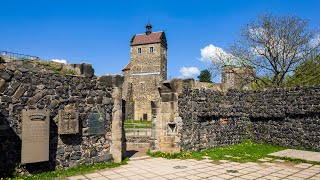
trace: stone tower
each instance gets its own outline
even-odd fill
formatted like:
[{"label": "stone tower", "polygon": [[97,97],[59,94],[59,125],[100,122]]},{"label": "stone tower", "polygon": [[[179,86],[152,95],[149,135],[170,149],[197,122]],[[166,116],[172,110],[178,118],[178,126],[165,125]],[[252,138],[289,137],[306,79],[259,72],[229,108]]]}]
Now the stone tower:
[{"label": "stone tower", "polygon": [[160,99],[158,88],[161,82],[167,79],[167,43],[165,34],[163,31],[157,32],[151,32],[152,26],[148,23],[146,26],[146,32],[142,34],[137,34],[133,36],[130,42],[130,61],[122,71],[125,79],[123,86],[123,99],[126,104],[125,106],[126,110],[125,119],[142,120],[151,120],[153,116],[152,111],[152,103]]},{"label": "stone tower", "polygon": [[223,91],[225,91],[229,89],[248,89],[253,81],[256,74],[255,69],[250,66],[229,65],[228,65],[226,65],[222,67],[222,87]]}]

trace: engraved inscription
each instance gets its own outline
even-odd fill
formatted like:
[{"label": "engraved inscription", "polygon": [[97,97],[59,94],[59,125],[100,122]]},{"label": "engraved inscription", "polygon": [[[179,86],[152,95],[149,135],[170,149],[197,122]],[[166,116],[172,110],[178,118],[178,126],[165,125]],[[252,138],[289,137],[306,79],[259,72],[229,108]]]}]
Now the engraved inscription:
[{"label": "engraved inscription", "polygon": [[79,115],[78,111],[72,110],[60,110],[59,113],[59,122],[58,127],[59,125],[58,133],[61,134],[74,134],[79,133]]},{"label": "engraved inscription", "polygon": [[49,110],[22,110],[22,140],[21,159],[21,163],[29,163],[47,161],[49,160],[49,137],[50,131]]},{"label": "engraved inscription", "polygon": [[106,121],[105,114],[101,113],[91,113],[88,118],[89,123],[89,127],[88,132],[90,134],[105,134],[106,132]]}]

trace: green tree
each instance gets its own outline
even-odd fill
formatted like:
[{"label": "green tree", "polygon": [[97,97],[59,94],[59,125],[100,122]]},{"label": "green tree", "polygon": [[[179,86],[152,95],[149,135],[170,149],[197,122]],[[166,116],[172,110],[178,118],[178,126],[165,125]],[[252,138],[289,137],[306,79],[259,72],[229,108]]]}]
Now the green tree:
[{"label": "green tree", "polygon": [[289,86],[300,86],[313,85],[320,84],[320,56],[318,56],[313,60],[308,60],[303,63],[296,68],[292,76],[288,76],[286,80],[286,85]]},{"label": "green tree", "polygon": [[[240,39],[230,48],[230,52],[235,59],[244,64],[248,64],[256,70],[257,76],[255,77],[256,85],[269,88],[285,87],[288,75],[295,73],[301,74],[304,76],[308,76],[309,66],[312,66],[314,62],[307,62],[308,59],[314,59],[319,53],[320,41],[320,37],[316,31],[309,28],[307,20],[301,19],[295,16],[276,16],[269,14],[262,14],[257,20],[250,23],[242,29]],[[300,68],[299,66],[303,64],[306,64]],[[301,72],[306,70],[306,73]],[[266,79],[265,77],[271,77]]]},{"label": "green tree", "polygon": [[207,69],[204,70],[203,69],[198,77],[199,81],[202,82],[207,82],[212,83],[211,78],[211,74],[209,70]]}]

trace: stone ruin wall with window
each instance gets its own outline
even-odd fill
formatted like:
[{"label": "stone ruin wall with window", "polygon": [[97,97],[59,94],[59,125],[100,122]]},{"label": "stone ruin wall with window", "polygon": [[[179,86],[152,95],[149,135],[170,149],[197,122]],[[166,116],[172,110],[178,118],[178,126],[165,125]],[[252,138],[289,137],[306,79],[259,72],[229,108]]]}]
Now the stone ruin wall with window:
[{"label": "stone ruin wall with window", "polygon": [[[155,123],[156,128],[155,139],[151,144],[151,150],[156,151],[160,150],[165,152],[196,151],[216,147],[232,145],[240,143],[247,139],[260,143],[261,142],[288,147],[316,150],[320,151],[320,85],[313,86],[253,91],[255,90],[241,90],[231,89],[225,92],[203,89],[193,89],[188,82],[183,82],[183,80],[177,79],[163,83],[160,89],[162,101],[158,107]],[[175,129],[169,127],[170,124],[174,124]]]},{"label": "stone ruin wall with window", "polygon": [[[119,75],[85,77],[72,75],[61,75],[38,64],[30,61],[17,61],[4,62],[0,63],[0,172],[0,177],[13,173],[21,161],[21,147],[24,137],[21,137],[22,133],[22,113],[23,109],[35,109],[48,111],[50,124],[49,133],[49,161],[23,164],[22,165],[22,171],[34,172],[39,171],[60,169],[75,166],[76,164],[104,162],[115,160],[119,162],[119,152],[121,158],[122,144],[123,136],[121,115],[121,92],[120,92],[123,80],[123,76]],[[68,109],[78,111],[78,128],[72,129],[79,132],[67,134],[60,133],[59,130],[67,125],[59,127],[59,111]],[[92,133],[89,117],[92,113],[98,113],[102,117],[101,122],[106,125],[99,130],[104,131],[99,134]],[[30,130],[36,132],[38,129]]]}]

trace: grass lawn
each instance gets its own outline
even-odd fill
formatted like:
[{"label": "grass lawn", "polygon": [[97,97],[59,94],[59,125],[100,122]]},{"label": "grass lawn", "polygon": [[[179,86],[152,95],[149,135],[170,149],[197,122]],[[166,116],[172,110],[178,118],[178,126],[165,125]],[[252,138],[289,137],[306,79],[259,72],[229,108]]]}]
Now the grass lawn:
[{"label": "grass lawn", "polygon": [[[11,178],[6,178],[4,179],[24,180],[42,180],[61,179],[65,179],[70,176],[81,175],[94,172],[97,170],[108,168],[112,168],[117,167],[121,165],[127,164],[127,160],[126,158],[123,162],[119,163],[112,163],[108,162],[104,163],[88,164],[79,165],[74,167],[69,168],[65,170],[58,170],[54,171],[44,172],[38,174],[34,174],[29,176],[16,176],[10,179]],[[2,178],[0,178],[0,180],[2,180]]]},{"label": "grass lawn", "polygon": [[[203,156],[207,156],[214,160],[228,160],[238,162],[260,162],[259,159],[270,157],[268,154],[286,149],[287,148],[266,144],[260,144],[254,143],[248,140],[239,144],[231,146],[215,148],[210,149],[197,152],[183,152],[174,154],[157,152],[152,153],[147,151],[147,154],[153,157],[161,157],[170,159],[174,158],[185,159],[193,158],[194,159],[203,159]],[[289,158],[272,157],[272,158],[281,159],[292,162],[305,162],[315,164],[320,164],[320,163],[316,162],[309,162],[304,160]]]},{"label": "grass lawn", "polygon": [[[151,121],[147,121],[131,120],[125,120],[124,123],[124,128],[126,129],[135,128],[133,127],[138,128],[152,128],[152,123]],[[141,125],[141,126],[139,125],[140,123]],[[133,125],[134,124],[136,125]]]}]

